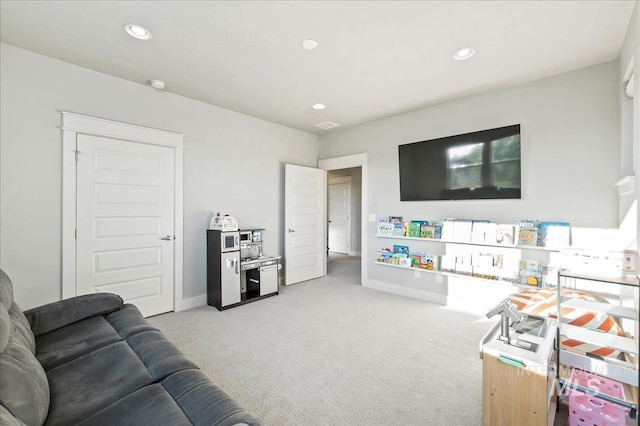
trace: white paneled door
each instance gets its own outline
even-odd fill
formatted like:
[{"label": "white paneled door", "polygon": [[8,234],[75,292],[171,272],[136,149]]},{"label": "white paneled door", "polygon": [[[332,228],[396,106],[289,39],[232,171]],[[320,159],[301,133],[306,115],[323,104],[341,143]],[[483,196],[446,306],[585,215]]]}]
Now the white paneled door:
[{"label": "white paneled door", "polygon": [[348,254],[350,247],[350,214],[351,182],[349,181],[328,184],[328,245],[329,251],[339,253]]},{"label": "white paneled door", "polygon": [[77,234],[76,238],[77,294],[87,294],[97,292],[110,292],[118,294],[127,302],[135,304],[146,317],[174,310],[174,150],[170,148],[79,134],[77,138]]},{"label": "white paneled door", "polygon": [[320,277],[326,275],[326,171],[319,169],[286,164],[285,169],[285,284],[288,285]]}]

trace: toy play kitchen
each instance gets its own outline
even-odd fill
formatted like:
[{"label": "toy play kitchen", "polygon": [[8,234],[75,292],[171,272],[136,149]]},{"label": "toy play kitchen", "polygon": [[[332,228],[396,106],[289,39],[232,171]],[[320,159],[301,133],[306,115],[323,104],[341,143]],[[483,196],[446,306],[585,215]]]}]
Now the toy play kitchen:
[{"label": "toy play kitchen", "polygon": [[555,374],[555,367],[553,359],[556,325],[553,319],[522,314],[508,300],[504,300],[486,314],[490,318],[498,314],[502,319],[484,336],[480,343],[480,356],[483,361],[483,396],[482,403],[483,425],[514,425],[525,424],[535,426],[544,426],[553,425],[556,408],[555,401],[552,397]]},{"label": "toy play kitchen", "polygon": [[213,218],[207,231],[207,304],[222,310],[258,300],[278,294],[278,272],[281,268],[280,262],[281,256],[268,256],[263,253],[263,243],[262,239],[264,228],[239,229],[237,221],[231,216],[218,213]]}]

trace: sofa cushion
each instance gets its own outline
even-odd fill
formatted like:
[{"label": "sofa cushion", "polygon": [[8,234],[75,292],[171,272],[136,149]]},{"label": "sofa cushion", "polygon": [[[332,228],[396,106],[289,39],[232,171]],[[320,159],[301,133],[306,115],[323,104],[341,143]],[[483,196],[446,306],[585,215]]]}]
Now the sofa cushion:
[{"label": "sofa cushion", "polygon": [[0,303],[4,306],[7,311],[9,311],[13,302],[13,288],[12,283],[10,279],[2,269],[0,269]]},{"label": "sofa cushion", "polygon": [[108,322],[102,316],[98,316],[81,321],[39,336],[37,340],[37,357],[46,372],[64,363],[85,355],[95,350],[121,340],[120,336]]},{"label": "sofa cushion", "polygon": [[25,311],[25,314],[31,326],[32,331],[36,337],[38,336],[86,319],[92,317],[104,315],[121,309],[123,305],[123,301],[121,297],[115,294],[109,293],[94,293],[68,298]]},{"label": "sofa cushion", "polygon": [[152,384],[136,391],[130,395],[96,413],[78,425],[81,426],[110,426],[116,424],[120,426],[136,426],[140,425],[169,426],[192,425],[189,419],[173,399],[160,384]]},{"label": "sofa cushion", "polygon": [[4,305],[0,304],[0,354],[4,351],[9,342],[9,338],[12,327],[10,319],[9,314]]},{"label": "sofa cushion", "polygon": [[28,425],[42,425],[47,417],[50,403],[49,396],[49,386],[46,375],[42,367],[30,350],[12,333],[5,349],[0,355],[0,376],[2,380],[2,386],[0,386],[0,401],[17,419]]},{"label": "sofa cushion", "polygon": [[31,330],[29,322],[22,311],[15,302],[13,302],[8,312],[11,320],[12,328],[12,334],[31,351],[32,355],[36,353],[36,344],[34,335]]},{"label": "sofa cushion", "polygon": [[84,356],[65,363],[47,372],[51,389],[51,404],[46,424],[75,424],[87,418],[102,409],[114,403],[140,388],[153,382],[153,379],[144,365],[126,342],[121,341],[99,349]]},{"label": "sofa cushion", "polygon": [[160,331],[148,331],[133,335],[127,341],[130,346],[139,357],[156,381],[163,379],[172,373],[186,369],[190,369],[197,368],[197,365],[180,352],[175,345],[168,341]]},{"label": "sofa cushion", "polygon": [[111,325],[120,335],[124,340],[134,334],[146,331],[158,331],[158,329],[150,325],[144,318],[136,306],[129,304],[124,304],[122,309],[108,314],[105,317]]},{"label": "sofa cushion", "polygon": [[0,425],[5,426],[25,426],[25,424],[19,420],[14,417],[4,406],[0,405]]},{"label": "sofa cushion", "polygon": [[211,425],[228,426],[240,424],[259,425],[260,421],[252,416],[234,401],[229,395],[216,385],[202,371],[193,369],[179,372],[171,375],[161,382],[162,386],[169,392],[194,425]]}]

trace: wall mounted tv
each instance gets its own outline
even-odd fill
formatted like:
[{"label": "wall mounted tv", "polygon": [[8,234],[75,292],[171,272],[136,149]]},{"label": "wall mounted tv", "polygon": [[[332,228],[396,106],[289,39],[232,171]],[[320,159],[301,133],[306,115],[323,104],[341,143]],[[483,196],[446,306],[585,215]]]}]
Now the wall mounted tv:
[{"label": "wall mounted tv", "polygon": [[489,199],[521,199],[521,165],[520,124],[412,143],[399,145],[400,201]]}]

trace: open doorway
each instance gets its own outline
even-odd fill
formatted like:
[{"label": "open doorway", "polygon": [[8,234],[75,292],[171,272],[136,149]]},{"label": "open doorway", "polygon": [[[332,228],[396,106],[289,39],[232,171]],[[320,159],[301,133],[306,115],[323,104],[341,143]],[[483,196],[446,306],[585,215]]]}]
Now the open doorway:
[{"label": "open doorway", "polygon": [[327,275],[342,276],[350,281],[356,278],[359,283],[361,274],[362,230],[362,166],[331,170],[327,171],[327,249],[328,253],[327,260]]}]

